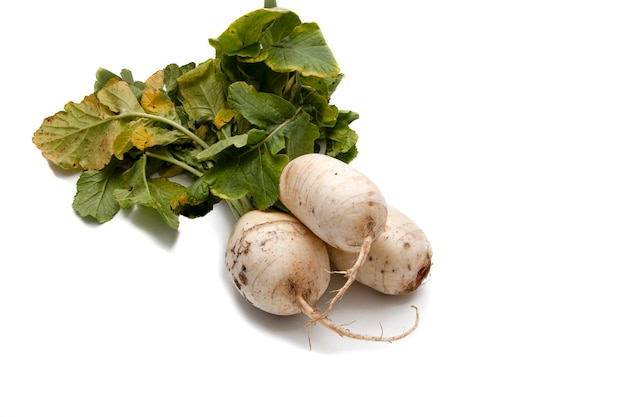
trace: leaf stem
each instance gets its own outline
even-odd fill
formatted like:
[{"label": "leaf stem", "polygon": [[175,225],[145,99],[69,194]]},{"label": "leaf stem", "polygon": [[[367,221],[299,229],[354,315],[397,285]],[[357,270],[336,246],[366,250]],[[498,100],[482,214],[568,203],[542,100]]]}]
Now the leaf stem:
[{"label": "leaf stem", "polygon": [[171,163],[180,167],[184,169],[197,177],[201,177],[203,174],[202,172],[179,160],[171,156],[161,154],[148,151],[146,150],[145,155],[167,162]]},{"label": "leaf stem", "polygon": [[244,214],[255,209],[251,201],[247,197],[243,197],[243,198],[235,200],[231,200],[225,199],[231,211],[235,217],[235,219],[239,219]]},{"label": "leaf stem", "polygon": [[131,117],[142,118],[146,118],[157,121],[162,122],[171,126],[186,135],[190,138],[196,143],[204,149],[206,149],[210,146],[207,143],[195,134],[183,126],[176,122],[170,119],[161,116],[153,115],[148,113],[132,112],[119,114],[116,118],[122,118]]}]

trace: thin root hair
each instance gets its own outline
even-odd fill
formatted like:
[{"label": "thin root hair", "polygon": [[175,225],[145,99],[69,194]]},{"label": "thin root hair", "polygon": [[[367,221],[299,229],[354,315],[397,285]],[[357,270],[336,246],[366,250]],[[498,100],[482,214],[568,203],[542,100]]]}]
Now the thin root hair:
[{"label": "thin root hair", "polygon": [[402,339],[410,334],[418,327],[419,321],[419,311],[417,307],[412,305],[411,307],[415,309],[415,320],[411,328],[399,334],[391,336],[383,336],[381,324],[381,334],[378,336],[368,335],[354,332],[340,325],[335,324],[325,316],[323,316],[314,309],[304,298],[300,293],[296,295],[297,302],[301,309],[302,313],[311,319],[311,321],[307,323],[309,342],[309,348],[311,349],[310,329],[313,324],[319,323],[338,334],[340,337],[346,337],[358,340],[382,342],[388,342],[390,343]]}]

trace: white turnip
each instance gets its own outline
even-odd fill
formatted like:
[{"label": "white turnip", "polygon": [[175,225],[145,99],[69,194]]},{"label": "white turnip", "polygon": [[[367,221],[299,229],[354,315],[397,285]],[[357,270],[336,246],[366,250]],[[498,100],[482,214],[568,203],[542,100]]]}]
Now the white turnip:
[{"label": "white turnip", "polygon": [[[387,223],[382,233],[371,246],[369,253],[357,274],[356,280],[384,294],[397,295],[407,294],[415,291],[429,274],[432,260],[432,248],[423,230],[407,216],[394,207],[388,205],[388,212]],[[339,269],[347,268],[355,262],[357,255],[328,246],[329,254],[332,266]]]},{"label": "white turnip", "polygon": [[335,302],[340,299],[354,280],[360,266],[363,262],[373,241],[381,234],[386,224],[387,212],[387,204],[379,188],[366,176],[346,163],[335,158],[322,154],[306,154],[291,160],[282,171],[279,183],[279,199],[289,211],[327,244],[343,251],[357,253],[354,264],[344,271],[347,281],[330,302],[325,314],[329,312]]},{"label": "white turnip", "polygon": [[401,339],[411,333],[417,326],[419,318],[416,307],[416,320],[411,328],[400,334],[393,336],[374,336],[359,334],[334,324],[326,317],[317,312],[315,305],[328,287],[330,280],[330,264],[326,245],[297,219],[288,213],[253,210],[240,217],[235,224],[228,240],[225,259],[228,272],[238,291],[254,306],[269,313],[280,315],[290,315],[302,313],[309,317],[312,323],[319,323],[342,336],[363,340],[389,342]]},{"label": "white turnip", "polygon": [[302,296],[307,303],[314,305],[327,289],[330,281],[328,253],[324,244],[295,218],[285,213],[253,210],[243,215],[235,224],[227,244],[226,265],[229,273],[239,292],[258,309],[277,315],[293,315],[301,312],[301,308],[297,300],[297,295]]},{"label": "white turnip", "polygon": [[279,183],[279,199],[291,212],[297,218],[326,243],[341,250],[351,252],[359,252],[367,238],[375,239],[383,230],[387,215],[387,205],[381,192],[371,180],[348,164],[337,159],[323,154],[307,154],[298,157],[289,162],[282,172]]}]

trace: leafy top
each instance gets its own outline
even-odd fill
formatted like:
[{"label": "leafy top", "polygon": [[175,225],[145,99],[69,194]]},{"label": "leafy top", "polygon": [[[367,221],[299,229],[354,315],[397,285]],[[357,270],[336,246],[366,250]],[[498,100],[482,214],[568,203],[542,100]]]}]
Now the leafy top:
[{"label": "leafy top", "polygon": [[[45,119],[34,134],[33,141],[45,157],[62,168],[82,170],[73,206],[80,215],[94,218],[101,223],[110,220],[119,210],[141,205],[157,210],[167,224],[174,228],[178,226],[178,216],[197,217],[208,213],[217,202],[225,199],[236,218],[251,209],[282,208],[278,198],[278,180],[283,167],[292,159],[305,153],[322,152],[348,162],[356,156],[357,135],[348,125],[359,116],[353,112],[340,110],[330,103],[330,97],[343,77],[317,23],[304,23],[291,11],[273,8],[256,10],[236,20],[218,37],[208,41],[216,50],[215,56],[199,64],[171,65],[157,71],[144,82],[134,80],[131,71],[124,69],[119,75],[104,69],[97,70],[94,91],[78,103],[70,102],[59,112]],[[181,175],[190,176],[192,181],[178,181]]]}]

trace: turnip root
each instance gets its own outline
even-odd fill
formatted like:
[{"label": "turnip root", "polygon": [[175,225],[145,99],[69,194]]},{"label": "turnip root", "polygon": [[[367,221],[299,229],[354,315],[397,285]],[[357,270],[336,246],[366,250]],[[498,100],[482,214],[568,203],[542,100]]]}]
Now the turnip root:
[{"label": "turnip root", "polygon": [[[431,268],[432,248],[424,232],[407,216],[394,207],[388,205],[388,212],[387,223],[382,233],[372,245],[369,254],[357,274],[356,280],[384,294],[401,295],[410,293],[417,289],[428,275]],[[348,267],[354,263],[357,255],[328,246],[331,263],[335,268],[342,269]]]},{"label": "turnip root", "polygon": [[291,160],[282,171],[279,183],[279,199],[288,210],[322,240],[329,245],[343,251],[357,253],[353,265],[346,269],[345,274],[347,279],[346,283],[329,303],[328,309],[323,315],[327,315],[335,302],[340,299],[354,280],[360,266],[364,261],[371,245],[382,232],[386,224],[387,212],[387,205],[381,191],[368,177],[342,161],[323,154],[306,154]]},{"label": "turnip root", "polygon": [[316,236],[292,215],[280,212],[262,211],[254,210],[248,212],[238,219],[234,226],[228,241],[225,258],[228,272],[238,291],[254,306],[269,313],[280,315],[291,315],[302,313],[309,317],[312,323],[319,323],[342,336],[362,340],[391,342],[403,338],[412,332],[417,326],[419,318],[416,307],[416,318],[413,327],[400,334],[393,336],[374,336],[359,334],[332,323],[329,319],[317,312],[315,305],[328,287],[330,280],[330,263],[325,243]]}]

